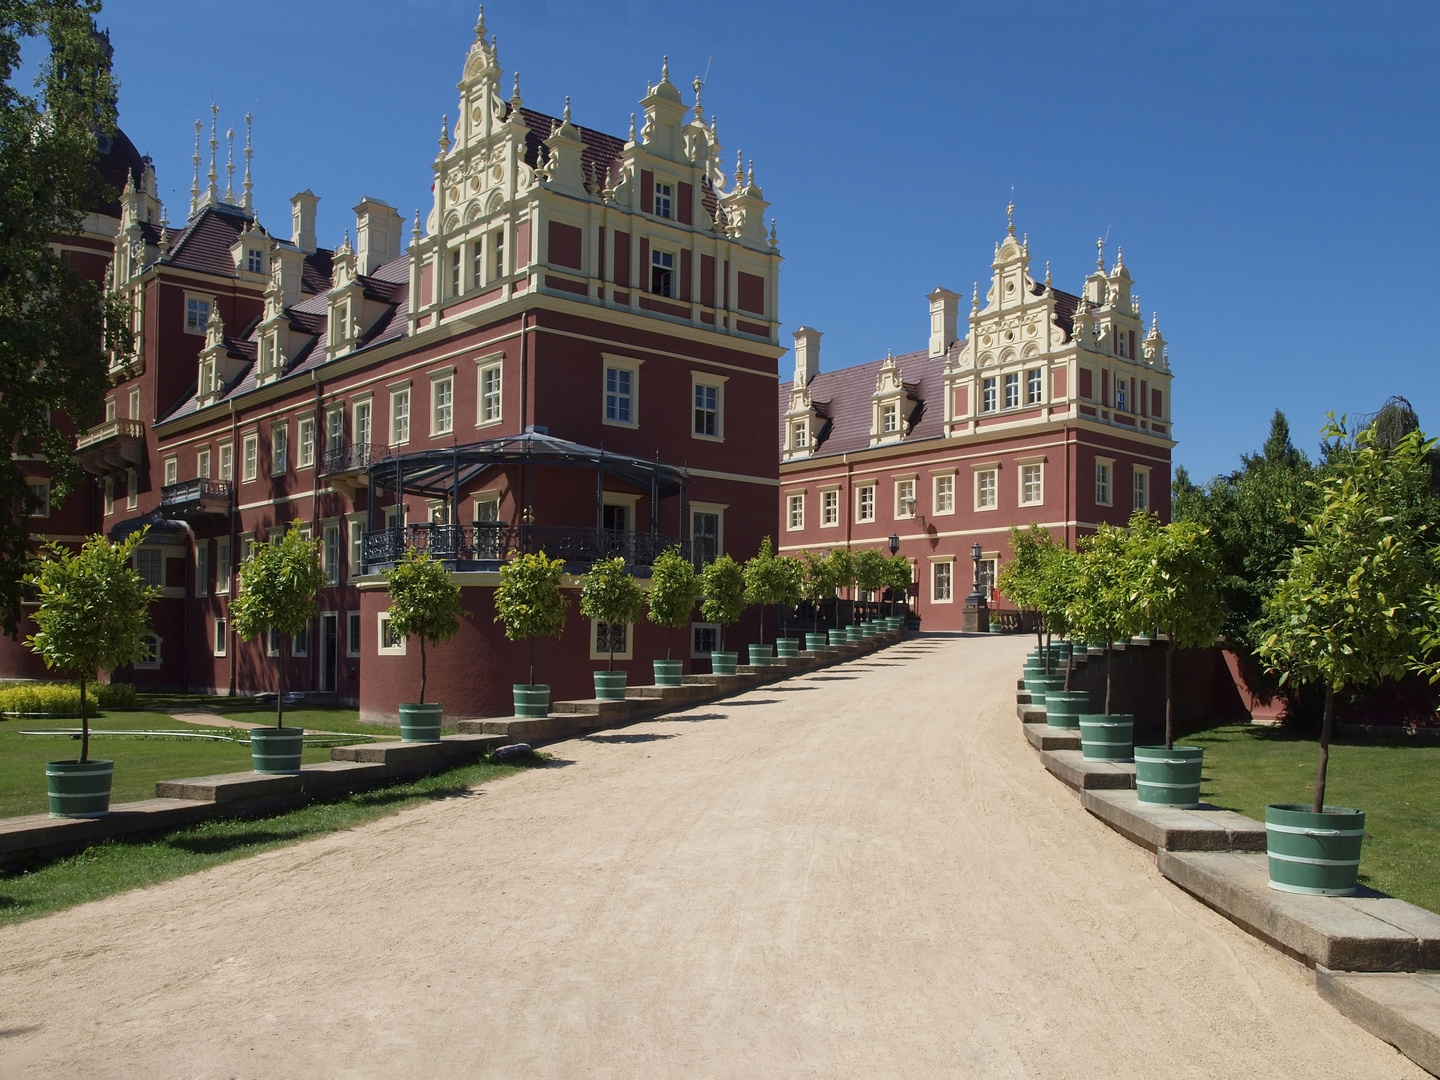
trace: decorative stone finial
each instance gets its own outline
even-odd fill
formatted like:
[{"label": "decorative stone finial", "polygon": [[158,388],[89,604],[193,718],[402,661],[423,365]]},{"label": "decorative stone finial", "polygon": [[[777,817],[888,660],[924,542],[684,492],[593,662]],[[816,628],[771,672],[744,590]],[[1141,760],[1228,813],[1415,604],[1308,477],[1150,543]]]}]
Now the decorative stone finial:
[{"label": "decorative stone finial", "polygon": [[1011,200],[1007,205],[1006,209],[1007,217],[1007,235],[1011,237],[1015,236],[1014,220],[1013,222],[1014,209],[1013,196]]},{"label": "decorative stone finial", "polygon": [[776,228],[776,219],[772,217],[769,238],[769,246],[775,249],[778,245],[778,240]]},{"label": "decorative stone finial", "polygon": [[251,164],[253,155],[252,142],[252,132],[253,116],[248,111],[245,115],[246,129],[246,141],[244,150],[245,162],[245,173],[242,185],[243,194],[242,199],[242,208],[247,212],[253,211],[252,193]]},{"label": "decorative stone finial", "polygon": [[520,73],[517,69],[514,75],[513,86],[511,100],[512,107],[518,110],[521,104],[520,83]]},{"label": "decorative stone finial", "polygon": [[1123,246],[1117,246],[1117,257],[1114,269],[1116,271],[1124,268],[1123,257]]},{"label": "decorative stone finial", "polygon": [[442,153],[448,151],[450,144],[450,140],[448,130],[448,114],[442,115],[442,129],[438,143]]},{"label": "decorative stone finial", "polygon": [[1103,251],[1105,242],[1103,238],[1097,238],[1096,244],[1097,248],[1097,269],[1103,272],[1104,268]]},{"label": "decorative stone finial", "polygon": [[743,166],[743,155],[741,151],[737,149],[736,166],[734,176],[734,181],[737,188],[743,183],[744,178],[742,164]]},{"label": "decorative stone finial", "polygon": [[978,282],[974,283],[972,298],[972,313],[978,312],[979,307],[978,286]]},{"label": "decorative stone finial", "polygon": [[218,105],[212,101],[211,107],[212,117],[211,133],[209,141],[210,155],[210,166],[207,175],[208,183],[206,201],[213,206],[217,200],[217,188],[216,153],[218,146],[217,130],[218,118]]},{"label": "decorative stone finial", "polygon": [[747,186],[753,186],[754,182],[754,175],[753,158],[748,163],[748,168],[746,180]]},{"label": "decorative stone finial", "polygon": [[420,241],[421,237],[420,210],[417,208],[414,215],[414,221],[411,235],[412,243],[412,247]]},{"label": "decorative stone finial", "polygon": [[1051,273],[1051,265],[1048,260],[1046,263],[1046,270],[1044,282],[1047,288],[1051,287],[1052,282]]},{"label": "decorative stone finial", "polygon": [[632,143],[636,142],[636,114],[632,112],[630,115],[630,123],[628,141]]},{"label": "decorative stone finial", "polygon": [[668,55],[662,56],[661,86],[662,85],[669,82],[668,59]]},{"label": "decorative stone finial", "polygon": [[484,5],[479,5],[479,12],[477,22],[475,28],[475,33],[477,40],[483,40],[486,34],[486,28],[484,18]]},{"label": "decorative stone finial", "polygon": [[570,97],[568,94],[565,98],[565,102],[562,121],[563,124],[569,124],[571,121],[571,110]]},{"label": "decorative stone finial", "polygon": [[225,202],[234,204],[235,200],[233,185],[233,175],[235,168],[233,156],[234,132],[234,127],[227,129],[228,154],[226,170],[227,176],[227,185],[225,197]]},{"label": "decorative stone finial", "polygon": [[194,174],[192,181],[190,215],[193,216],[200,206],[200,193],[199,182],[200,172],[199,167],[201,159],[200,150],[202,130],[203,126],[201,120],[197,119],[194,124],[195,134],[195,147],[193,157]]}]

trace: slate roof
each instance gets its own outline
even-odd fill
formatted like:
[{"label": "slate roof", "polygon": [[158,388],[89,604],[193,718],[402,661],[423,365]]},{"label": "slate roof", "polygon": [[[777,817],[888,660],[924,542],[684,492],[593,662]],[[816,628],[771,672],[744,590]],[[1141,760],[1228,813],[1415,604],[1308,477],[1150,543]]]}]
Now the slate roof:
[{"label": "slate roof", "polygon": [[[204,206],[179,230],[171,229],[171,245],[164,259],[169,265],[235,279],[238,274],[231,252],[231,246],[252,220],[252,216],[237,207],[224,203]],[[302,268],[302,293],[317,294],[330,289],[332,270],[332,252],[323,248],[305,256]],[[143,226],[148,241],[152,232],[157,246],[159,242],[159,228],[148,224]]]}]

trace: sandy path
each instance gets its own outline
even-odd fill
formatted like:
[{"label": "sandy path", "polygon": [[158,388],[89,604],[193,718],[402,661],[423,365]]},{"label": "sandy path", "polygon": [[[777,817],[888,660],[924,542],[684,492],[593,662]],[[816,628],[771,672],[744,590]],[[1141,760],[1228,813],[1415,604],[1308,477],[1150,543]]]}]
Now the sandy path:
[{"label": "sandy path", "polygon": [[646,1077],[1424,1077],[1418,1068],[1323,1004],[1299,969],[1163,881],[1143,853],[1093,819],[1042,769],[1016,729],[1012,686],[1025,642],[1011,638],[914,641],[843,668],[763,689],[731,702],[553,748],[567,764],[503,780],[471,796],[0,931],[0,1075],[79,1077],[481,1076]]}]

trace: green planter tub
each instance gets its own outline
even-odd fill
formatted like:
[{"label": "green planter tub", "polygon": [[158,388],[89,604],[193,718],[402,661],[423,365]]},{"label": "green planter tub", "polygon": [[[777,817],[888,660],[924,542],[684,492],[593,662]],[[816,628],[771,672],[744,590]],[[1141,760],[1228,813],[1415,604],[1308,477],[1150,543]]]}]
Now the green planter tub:
[{"label": "green planter tub", "polygon": [[824,651],[830,643],[826,633],[806,632],[806,651]]},{"label": "green planter tub", "polygon": [[1270,887],[1279,891],[1315,895],[1349,895],[1357,890],[1359,865],[1366,813],[1346,807],[1326,806],[1322,814],[1314,814],[1308,805],[1277,804],[1266,806],[1267,849]]},{"label": "green planter tub", "polygon": [[301,769],[301,758],[303,747],[303,727],[286,728],[257,728],[250,731],[253,771],[262,774],[298,774]]},{"label": "green planter tub", "polygon": [[862,640],[862,629],[857,625],[853,625],[845,628],[846,642],[851,644],[858,643]]},{"label": "green planter tub", "polygon": [[682,685],[683,661],[677,660],[653,660],[654,685],[677,687]]},{"label": "green planter tub", "polygon": [[595,699],[609,701],[624,700],[626,695],[627,672],[623,671],[594,671]]},{"label": "green planter tub", "polygon": [[843,629],[832,629],[828,631],[829,646],[836,647],[847,645],[849,640],[847,630]]},{"label": "green planter tub", "polygon": [[1003,632],[1001,624],[997,621],[991,621],[988,625],[988,633],[998,635]]},{"label": "green planter tub", "polygon": [[1138,798],[1141,803],[1178,806],[1192,806],[1199,803],[1204,747],[1175,746],[1168,750],[1161,746],[1136,746],[1134,750]]},{"label": "green planter tub", "polygon": [[107,814],[112,789],[114,761],[106,759],[92,759],[84,763],[74,760],[51,761],[46,764],[46,773],[49,813],[51,818],[97,818]]},{"label": "green planter tub", "polygon": [[775,656],[783,658],[792,658],[798,656],[799,648],[799,638],[781,637],[775,641]]},{"label": "green planter tub", "polygon": [[1077,718],[1081,736],[1083,757],[1088,760],[1113,761],[1130,761],[1133,757],[1133,714],[1082,714]]},{"label": "green planter tub", "polygon": [[748,648],[748,661],[751,666],[766,666],[772,663],[772,646],[760,644],[750,644]]},{"label": "green planter tub", "polygon": [[732,675],[736,674],[738,659],[738,652],[712,651],[711,655],[712,673],[719,675]]},{"label": "green planter tub", "polygon": [[400,704],[399,709],[399,721],[402,740],[420,742],[436,742],[440,740],[442,713],[442,704]]},{"label": "green planter tub", "polygon": [[1063,677],[1053,677],[1028,678],[1024,681],[1031,696],[1031,703],[1037,705],[1047,705],[1049,693],[1063,691],[1065,681]]},{"label": "green planter tub", "polygon": [[512,684],[516,717],[541,718],[548,716],[550,700],[550,686],[546,684]]},{"label": "green planter tub", "polygon": [[1073,691],[1058,690],[1045,692],[1045,706],[1047,713],[1047,725],[1054,728],[1079,729],[1079,717],[1090,712],[1089,693],[1085,691]]}]

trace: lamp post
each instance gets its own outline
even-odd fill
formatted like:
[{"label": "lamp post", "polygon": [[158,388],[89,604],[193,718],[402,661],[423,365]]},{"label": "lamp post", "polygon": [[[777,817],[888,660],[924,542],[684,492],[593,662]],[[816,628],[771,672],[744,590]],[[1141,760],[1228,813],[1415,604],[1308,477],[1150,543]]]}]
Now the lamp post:
[{"label": "lamp post", "polygon": [[989,633],[989,619],[988,602],[981,585],[980,568],[983,550],[979,542],[972,544],[971,555],[974,565],[973,591],[966,599],[962,619],[962,630],[966,632]]},{"label": "lamp post", "polygon": [[[892,559],[898,554],[900,543],[900,539],[897,533],[892,532],[888,541],[888,549]],[[889,612],[893,617],[894,611],[894,606],[893,587],[887,587],[887,591],[890,595],[889,605]]]}]

